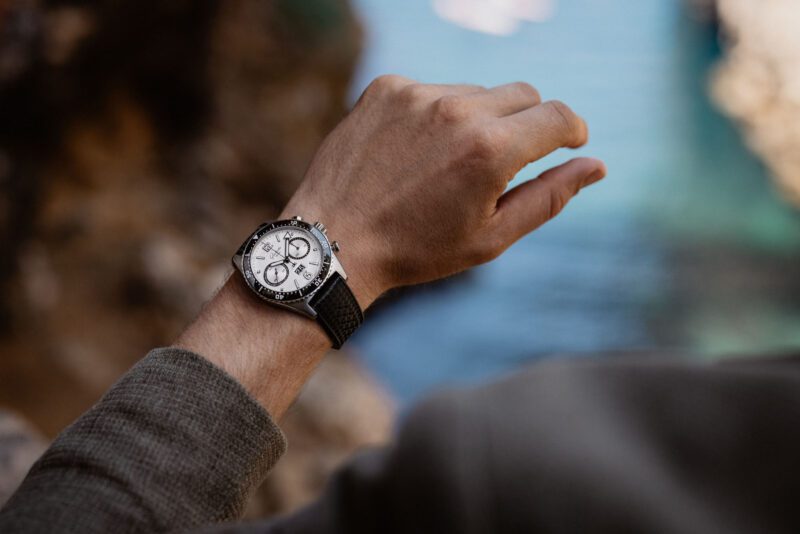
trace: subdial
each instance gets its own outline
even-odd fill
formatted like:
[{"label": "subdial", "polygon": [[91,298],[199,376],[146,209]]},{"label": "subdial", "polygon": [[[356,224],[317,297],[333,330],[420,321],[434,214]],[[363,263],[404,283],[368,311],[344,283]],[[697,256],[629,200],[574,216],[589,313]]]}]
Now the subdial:
[{"label": "subdial", "polygon": [[309,254],[310,250],[310,246],[309,242],[305,239],[300,237],[296,237],[289,241],[289,257],[299,260],[305,257]]},{"label": "subdial", "polygon": [[284,282],[289,277],[289,270],[285,263],[279,263],[273,264],[267,267],[264,278],[266,283],[272,286],[277,286]]}]

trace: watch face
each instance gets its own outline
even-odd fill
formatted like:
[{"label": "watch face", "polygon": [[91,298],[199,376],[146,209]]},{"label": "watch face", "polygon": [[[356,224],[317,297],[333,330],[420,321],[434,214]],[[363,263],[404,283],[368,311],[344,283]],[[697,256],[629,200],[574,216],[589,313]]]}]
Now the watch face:
[{"label": "watch face", "polygon": [[283,220],[264,225],[255,232],[246,245],[243,256],[243,268],[246,279],[252,288],[265,298],[281,301],[297,300],[309,294],[318,288],[326,278],[330,267],[331,251],[327,238],[316,228],[302,221],[292,220]]}]

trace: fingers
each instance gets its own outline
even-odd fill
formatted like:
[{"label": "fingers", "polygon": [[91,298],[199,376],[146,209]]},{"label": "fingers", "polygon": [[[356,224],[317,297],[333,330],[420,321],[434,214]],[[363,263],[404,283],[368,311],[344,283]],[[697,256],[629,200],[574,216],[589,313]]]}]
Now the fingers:
[{"label": "fingers", "polygon": [[397,94],[400,98],[404,99],[406,103],[413,105],[417,104],[428,105],[442,98],[451,97],[461,97],[465,95],[478,94],[487,90],[484,87],[476,85],[464,84],[455,85],[445,84],[429,84],[411,83],[400,88]]},{"label": "fingers", "polygon": [[410,103],[427,103],[446,96],[462,96],[486,92],[486,88],[478,85],[466,84],[425,84],[397,75],[383,75],[376,78],[369,84],[360,97],[357,104],[367,100],[379,100],[384,97],[396,95]]},{"label": "fingers", "polygon": [[606,167],[602,161],[590,158],[577,158],[548,170],[535,179],[524,183],[508,191],[498,200],[496,212],[493,216],[495,229],[503,234],[497,239],[507,247],[526,234],[532,231],[557,215],[569,201],[574,196],[583,188],[602,179],[606,173]]},{"label": "fingers", "polygon": [[520,168],[530,162],[535,161],[561,147],[577,148],[585,144],[588,139],[588,129],[585,122],[566,105],[559,101],[552,100],[524,110],[501,119],[501,123],[508,129],[512,140],[511,147],[512,154],[520,164]]},{"label": "fingers", "polygon": [[[488,90],[476,85],[422,84],[410,79],[395,75],[385,75],[375,79],[367,88],[359,101],[383,102],[385,98],[392,98],[410,108],[427,107],[444,124],[463,126],[468,123],[483,132],[481,146],[491,144],[490,150],[483,151],[493,154],[492,159],[518,170],[528,163],[537,160],[561,147],[577,148],[588,141],[588,130],[584,121],[562,102],[553,100],[541,103],[538,91],[528,84],[520,82],[499,86]],[[504,177],[514,173],[502,172]]]},{"label": "fingers", "polygon": [[481,94],[487,92],[487,90],[484,86],[469,84],[419,84],[423,87],[430,91],[431,96],[462,95]]},{"label": "fingers", "polygon": [[516,82],[495,87],[482,92],[469,95],[467,99],[481,109],[497,117],[502,117],[522,111],[537,105],[542,101],[538,92],[532,85],[522,82]]}]

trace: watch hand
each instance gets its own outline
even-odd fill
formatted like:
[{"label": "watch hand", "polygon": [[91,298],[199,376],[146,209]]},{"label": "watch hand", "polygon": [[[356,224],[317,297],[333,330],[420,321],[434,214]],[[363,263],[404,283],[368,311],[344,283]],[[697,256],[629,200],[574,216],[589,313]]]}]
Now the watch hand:
[{"label": "watch hand", "polygon": [[287,261],[287,256],[284,255],[277,251],[277,249],[273,249],[272,251],[283,259],[278,262],[274,262],[277,263],[283,263]]}]

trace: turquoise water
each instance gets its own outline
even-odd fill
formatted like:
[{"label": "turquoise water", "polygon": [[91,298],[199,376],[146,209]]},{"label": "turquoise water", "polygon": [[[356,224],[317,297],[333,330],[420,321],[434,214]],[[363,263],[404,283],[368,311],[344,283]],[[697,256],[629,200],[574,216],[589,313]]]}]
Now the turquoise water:
[{"label": "turquoise water", "polygon": [[464,29],[436,17],[429,1],[357,0],[356,4],[369,34],[365,54],[353,90],[353,100],[373,77],[389,71],[427,82],[469,82],[490,86],[521,79],[537,86],[545,98],[563,99],[588,120],[592,136],[589,146],[577,151],[560,151],[520,172],[517,183],[577,154],[603,158],[609,166],[609,178],[578,196],[560,217],[518,243],[496,261],[449,282],[406,293],[376,311],[353,341],[365,364],[404,402],[437,385],[483,380],[537,358],[560,353],[586,354],[609,349],[674,348],[691,350],[700,357],[800,347],[800,216],[774,192],[760,163],[746,151],[735,128],[714,110],[705,92],[708,74],[719,53],[714,30],[687,17],[680,2],[669,0],[574,0],[557,2],[556,16],[544,23],[525,23],[513,36],[497,37]]}]

